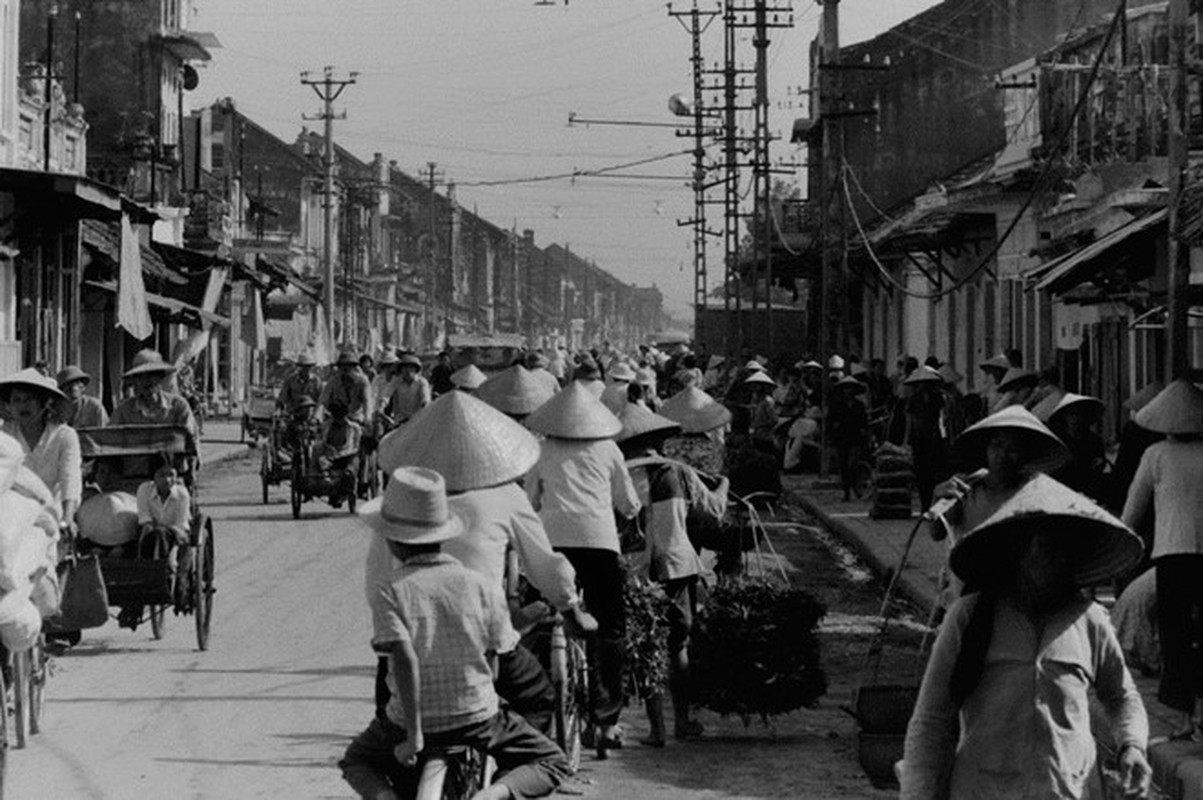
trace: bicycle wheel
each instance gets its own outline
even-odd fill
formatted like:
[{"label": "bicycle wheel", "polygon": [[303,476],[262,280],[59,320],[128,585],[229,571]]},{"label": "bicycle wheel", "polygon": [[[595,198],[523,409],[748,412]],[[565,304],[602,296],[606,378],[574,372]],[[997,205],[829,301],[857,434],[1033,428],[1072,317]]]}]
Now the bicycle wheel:
[{"label": "bicycle wheel", "polygon": [[35,735],[41,732],[45,709],[46,687],[49,674],[49,655],[45,645],[45,636],[40,633],[30,653],[31,672],[30,689],[30,732]]},{"label": "bicycle wheel", "polygon": [[10,657],[12,681],[12,688],[14,712],[13,716],[14,730],[13,745],[17,748],[25,748],[30,732],[31,702],[30,693],[31,674],[29,650],[13,653]]},{"label": "bicycle wheel", "polygon": [[167,625],[166,605],[154,605],[149,608],[149,613],[151,625],[152,635],[155,640],[161,640],[165,634]]},{"label": "bicycle wheel", "polygon": [[206,518],[203,528],[203,539],[198,545],[193,567],[194,571],[193,587],[194,595],[194,609],[197,637],[198,649],[205,652],[208,648],[212,616],[213,598],[216,591],[213,587],[215,556],[215,546],[211,519]]},{"label": "bicycle wheel", "polygon": [[[0,709],[0,800],[3,800],[6,774],[7,754],[9,747],[11,727],[7,713]],[[6,699],[8,688],[4,676],[4,671],[0,669],[0,700]]]},{"label": "bicycle wheel", "polygon": [[[582,740],[588,713],[588,681],[584,650],[579,642],[569,640],[566,644],[561,675],[552,675],[556,705],[554,715],[556,742],[567,758],[570,769],[574,775],[579,768],[582,754]],[[553,656],[553,672],[560,673],[561,667]]]}]

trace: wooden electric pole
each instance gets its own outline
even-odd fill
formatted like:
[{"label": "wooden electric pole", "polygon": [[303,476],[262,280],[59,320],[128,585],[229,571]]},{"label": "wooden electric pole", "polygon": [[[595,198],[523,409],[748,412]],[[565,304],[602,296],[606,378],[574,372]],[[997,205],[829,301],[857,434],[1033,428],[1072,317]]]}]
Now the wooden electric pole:
[{"label": "wooden electric pole", "polygon": [[1168,10],[1171,83],[1168,106],[1169,207],[1168,222],[1168,288],[1166,330],[1166,372],[1169,380],[1191,377],[1191,357],[1188,324],[1190,269],[1189,245],[1178,238],[1181,196],[1188,166],[1189,152],[1187,115],[1188,99],[1187,50],[1188,0],[1169,0]]}]

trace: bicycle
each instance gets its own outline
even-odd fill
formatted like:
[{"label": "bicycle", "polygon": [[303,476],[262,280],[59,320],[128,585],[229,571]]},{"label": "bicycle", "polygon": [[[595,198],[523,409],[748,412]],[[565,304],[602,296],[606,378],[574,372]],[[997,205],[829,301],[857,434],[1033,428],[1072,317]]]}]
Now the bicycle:
[{"label": "bicycle", "polygon": [[[568,636],[563,615],[557,611],[553,619],[550,640],[550,677],[555,693],[555,707],[553,713],[553,731],[556,743],[567,757],[571,771],[574,775],[580,767],[583,738],[588,721],[589,709],[589,687],[588,664],[584,644],[579,638]],[[598,758],[603,759],[607,757],[607,750],[600,742],[597,746]]]},{"label": "bicycle", "polygon": [[422,754],[422,770],[414,800],[467,800],[492,783],[496,768],[493,758],[481,749],[465,745],[442,749],[432,749]]}]

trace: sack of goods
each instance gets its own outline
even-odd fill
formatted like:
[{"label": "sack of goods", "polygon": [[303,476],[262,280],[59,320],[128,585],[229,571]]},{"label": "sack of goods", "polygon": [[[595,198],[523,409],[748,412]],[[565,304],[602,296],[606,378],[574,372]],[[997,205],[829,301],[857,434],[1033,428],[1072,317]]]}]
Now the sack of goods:
[{"label": "sack of goods", "polygon": [[0,640],[10,652],[17,652],[26,650],[33,646],[42,628],[42,617],[30,598],[31,585],[27,584],[22,590],[11,591],[0,597]]},{"label": "sack of goods", "polygon": [[137,509],[136,498],[131,494],[124,492],[106,492],[92,497],[82,503],[77,512],[77,518],[81,535],[101,546],[110,547],[121,545],[134,540],[138,533]]},{"label": "sack of goods", "polygon": [[41,572],[54,569],[57,559],[57,524],[45,511],[42,504],[20,494],[13,489],[0,495],[0,518],[6,522],[0,529],[0,593],[22,589],[28,597],[31,581]]}]

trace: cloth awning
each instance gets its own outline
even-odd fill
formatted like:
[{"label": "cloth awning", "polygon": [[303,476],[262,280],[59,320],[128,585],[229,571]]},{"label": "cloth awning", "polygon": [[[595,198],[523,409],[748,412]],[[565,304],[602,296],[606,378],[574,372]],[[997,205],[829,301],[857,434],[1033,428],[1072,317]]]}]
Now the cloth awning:
[{"label": "cloth awning", "polygon": [[207,272],[214,267],[220,267],[232,270],[231,280],[244,280],[252,283],[262,290],[267,290],[270,286],[268,280],[256,270],[241,262],[210,253],[175,246],[159,242],[152,242],[150,246],[171,267],[185,274],[194,275]]},{"label": "cloth awning", "polygon": [[[208,311],[186,302],[147,291],[145,294],[147,303],[167,311],[179,317],[185,323],[199,328],[202,321],[230,328],[229,318]],[[84,285],[108,292],[116,293],[118,284],[114,281],[85,281]]]},{"label": "cloth awning", "polygon": [[119,220],[123,211],[136,223],[154,222],[158,217],[154,212],[124,196],[115,188],[79,175],[8,168],[0,168],[0,191],[18,193],[27,197],[43,197],[55,203],[59,210],[77,219],[92,219]]},{"label": "cloth awning", "polygon": [[[110,262],[115,267],[120,264],[121,242],[119,224],[92,219],[84,219],[81,225],[81,236],[83,244]],[[175,285],[186,285],[188,280],[170,268],[155,249],[144,244],[140,244],[140,249],[143,271],[149,277]]]},{"label": "cloth awning", "polygon": [[1101,258],[1106,257],[1108,267],[1120,266],[1112,250],[1122,244],[1137,244],[1141,240],[1164,234],[1159,228],[1167,224],[1168,210],[1163,208],[1141,218],[1131,221],[1091,243],[1079,249],[1048,262],[1027,272],[1024,277],[1037,289],[1056,293],[1072,288],[1087,279]]}]

